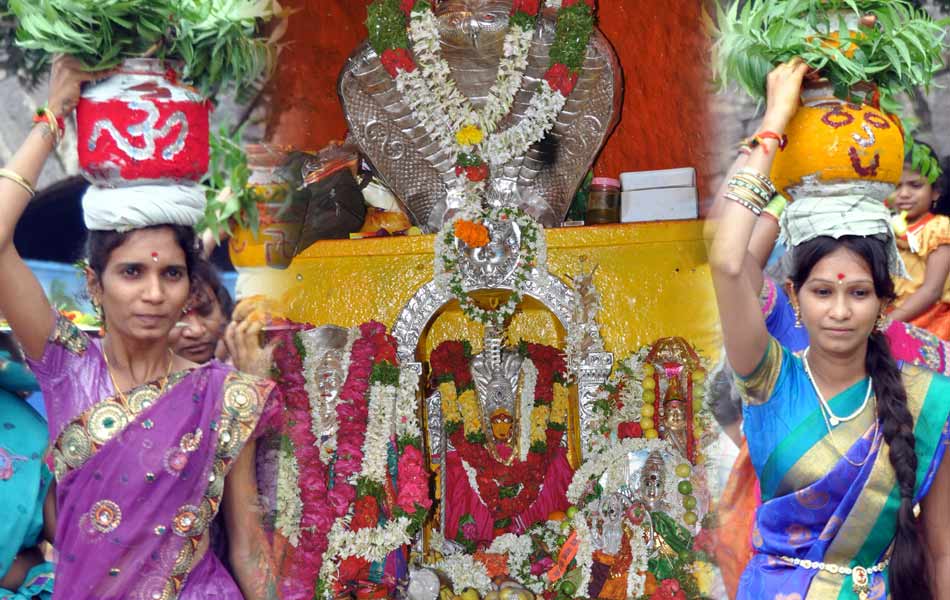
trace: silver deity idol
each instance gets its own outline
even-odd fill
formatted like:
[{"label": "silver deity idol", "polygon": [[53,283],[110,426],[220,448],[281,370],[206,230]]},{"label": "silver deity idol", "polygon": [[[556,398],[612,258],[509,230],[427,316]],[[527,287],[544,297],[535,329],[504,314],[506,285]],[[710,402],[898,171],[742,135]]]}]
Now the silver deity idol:
[{"label": "silver deity idol", "polygon": [[[486,200],[496,204],[519,205],[547,227],[560,225],[576,190],[617,121],[622,93],[621,69],[610,43],[595,29],[577,84],[547,137],[492,172]],[[353,139],[405,205],[417,224],[430,232],[440,228],[447,209],[447,183],[455,178],[456,156],[432,139],[418,122],[368,42],[352,53],[340,76],[339,93]],[[468,97],[476,109],[482,108],[497,73],[511,8],[511,1],[473,0],[447,0],[436,8],[441,38],[441,52],[461,93]],[[522,121],[550,63],[549,49],[555,37],[555,10],[548,8],[538,22],[537,30],[529,51],[527,68],[510,114],[503,119],[498,129],[505,129]]]}]

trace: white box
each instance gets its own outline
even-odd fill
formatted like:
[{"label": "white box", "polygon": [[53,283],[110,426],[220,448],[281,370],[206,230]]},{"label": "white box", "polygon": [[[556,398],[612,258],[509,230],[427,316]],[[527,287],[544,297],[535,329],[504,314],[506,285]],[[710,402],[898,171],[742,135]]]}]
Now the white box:
[{"label": "white box", "polygon": [[622,191],[630,191],[659,188],[682,187],[695,187],[696,183],[695,170],[691,167],[673,169],[622,173],[620,177],[622,185]]},{"label": "white box", "polygon": [[696,187],[695,169],[684,168],[654,171],[632,172],[621,174],[623,190],[621,197],[621,223],[671,220],[689,220],[698,218],[698,195]]}]

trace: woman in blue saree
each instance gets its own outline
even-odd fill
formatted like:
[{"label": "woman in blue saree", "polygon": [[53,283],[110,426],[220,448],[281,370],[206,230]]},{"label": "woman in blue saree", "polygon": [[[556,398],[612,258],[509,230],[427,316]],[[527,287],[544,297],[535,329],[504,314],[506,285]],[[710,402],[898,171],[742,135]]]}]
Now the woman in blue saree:
[{"label": "woman in blue saree", "polygon": [[[768,335],[757,292],[743,268],[756,216],[772,191],[766,177],[779,142],[766,135],[731,185],[717,223],[710,258],[728,360],[740,378],[745,435],[762,494],[752,541],[757,551],[741,577],[737,598],[758,600],[852,598],[928,599],[950,597],[950,530],[945,526],[950,502],[950,467],[940,465],[949,439],[950,379],[921,367],[896,363],[881,330],[888,325],[882,314],[895,293],[891,275],[902,273],[885,207],[878,201],[855,193],[798,200],[787,208],[782,224],[794,250],[790,300],[811,345],[797,356]],[[768,77],[768,108],[761,128],[779,138],[798,107],[800,86],[808,66],[796,59],[775,69]]]},{"label": "woman in blue saree", "polygon": [[[0,516],[0,600],[24,600],[31,599],[50,600],[53,586],[53,565],[46,561],[37,546],[43,539],[52,539],[54,502],[49,492],[52,483],[52,474],[45,463],[47,440],[46,421],[22,398],[28,393],[39,389],[36,379],[24,364],[14,359],[12,351],[0,350]],[[0,332],[0,347],[10,342],[4,334]]]}]

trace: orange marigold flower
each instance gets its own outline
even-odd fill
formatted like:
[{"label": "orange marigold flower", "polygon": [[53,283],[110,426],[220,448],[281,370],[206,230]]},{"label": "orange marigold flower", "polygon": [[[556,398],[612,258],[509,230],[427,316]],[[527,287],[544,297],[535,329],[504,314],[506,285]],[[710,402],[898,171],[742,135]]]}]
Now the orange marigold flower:
[{"label": "orange marigold flower", "polygon": [[455,236],[470,247],[477,248],[485,246],[489,241],[488,229],[479,223],[463,220],[455,222],[454,231]]}]

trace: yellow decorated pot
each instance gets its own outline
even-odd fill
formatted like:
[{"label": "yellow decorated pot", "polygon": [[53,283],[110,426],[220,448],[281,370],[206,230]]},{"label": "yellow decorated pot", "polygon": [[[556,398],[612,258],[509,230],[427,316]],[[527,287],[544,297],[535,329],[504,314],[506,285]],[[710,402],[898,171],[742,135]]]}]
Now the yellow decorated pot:
[{"label": "yellow decorated pot", "polygon": [[251,144],[246,147],[250,175],[248,185],[257,199],[257,207],[259,219],[259,231],[256,237],[248,231],[240,230],[232,240],[230,246],[232,261],[236,266],[247,266],[248,262],[258,260],[262,254],[267,266],[284,269],[288,267],[296,253],[304,218],[288,202],[290,185],[277,174],[287,157],[287,150],[261,144]]},{"label": "yellow decorated pot", "polygon": [[864,193],[883,201],[900,180],[904,159],[904,143],[902,130],[898,120],[869,105],[844,102],[831,96],[829,86],[803,91],[803,104],[787,127],[786,133],[788,140],[785,149],[777,152],[771,171],[771,178],[778,190],[791,200],[799,197],[832,193]]}]

